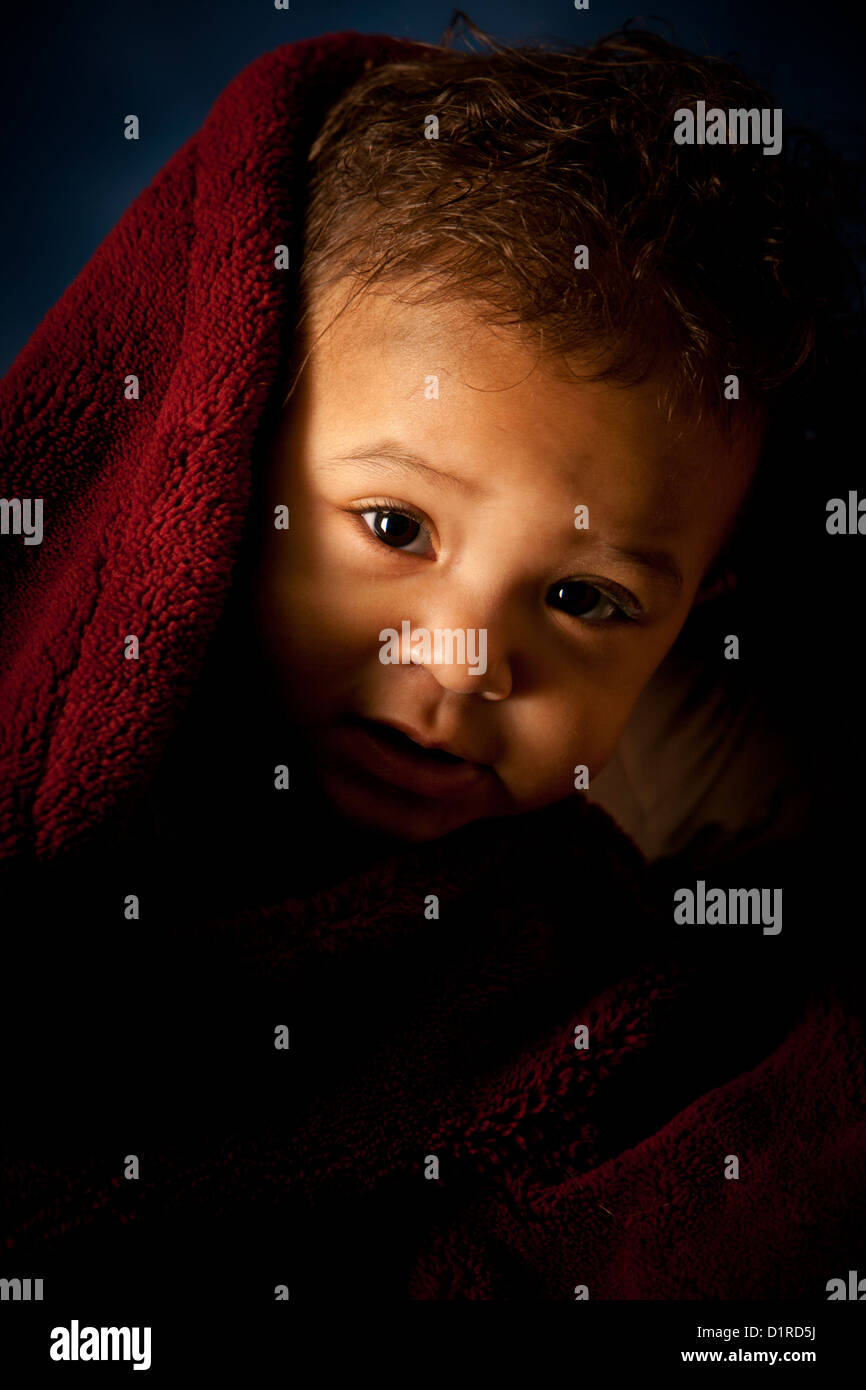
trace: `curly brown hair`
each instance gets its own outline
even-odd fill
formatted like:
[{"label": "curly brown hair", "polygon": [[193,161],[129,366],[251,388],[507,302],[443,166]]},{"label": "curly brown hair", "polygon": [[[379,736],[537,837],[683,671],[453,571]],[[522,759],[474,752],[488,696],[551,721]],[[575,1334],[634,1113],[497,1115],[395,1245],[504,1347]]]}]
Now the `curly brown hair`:
[{"label": "curly brown hair", "polygon": [[[302,317],[309,316],[317,294],[347,276],[363,291],[385,281],[413,303],[446,303],[459,297],[476,305],[489,323],[531,334],[544,356],[577,355],[583,376],[629,383],[665,367],[660,407],[726,422],[813,374],[825,351],[825,333],[858,272],[839,235],[837,167],[820,140],[787,126],[782,154],[768,157],[760,145],[677,145],[673,139],[675,111],[702,101],[721,108],[774,107],[771,97],[726,60],[693,56],[651,32],[623,30],[585,47],[506,47],[457,12],[440,46],[419,45],[417,57],[371,68],[330,109],[310,152],[311,173],[301,277]],[[458,20],[487,50],[463,52],[452,48]],[[739,376],[741,401],[732,413],[722,383],[730,372]],[[588,246],[589,269],[574,269],[574,247]],[[425,121],[438,117],[438,138],[425,138]]]}]

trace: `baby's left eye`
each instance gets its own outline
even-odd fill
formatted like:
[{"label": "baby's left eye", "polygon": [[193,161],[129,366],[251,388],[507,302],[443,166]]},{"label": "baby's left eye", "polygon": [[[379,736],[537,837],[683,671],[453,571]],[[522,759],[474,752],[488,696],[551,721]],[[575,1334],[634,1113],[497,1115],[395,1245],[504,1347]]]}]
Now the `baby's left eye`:
[{"label": "baby's left eye", "polygon": [[[378,508],[362,511],[360,515],[372,534],[385,545],[392,549],[397,549],[408,553],[419,554],[428,553],[430,546],[430,536],[422,522],[414,516],[388,508]],[[420,542],[420,547],[413,549]]]},{"label": "baby's left eye", "polygon": [[627,616],[619,605],[596,586],[586,581],[571,580],[554,584],[548,592],[547,601],[553,606],[558,607],[570,615],[594,623],[605,623],[617,618]]}]

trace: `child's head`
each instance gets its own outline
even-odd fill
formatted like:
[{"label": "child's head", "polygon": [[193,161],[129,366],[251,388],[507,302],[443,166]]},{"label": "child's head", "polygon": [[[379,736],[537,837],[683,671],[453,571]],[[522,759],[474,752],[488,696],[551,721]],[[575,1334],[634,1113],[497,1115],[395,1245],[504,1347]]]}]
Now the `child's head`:
[{"label": "child's head", "polygon": [[[817,318],[803,281],[808,258],[781,166],[759,146],[680,146],[674,142],[674,112],[699,100],[727,109],[771,104],[728,66],[693,60],[657,40],[631,40],[578,53],[477,56],[434,50],[414,61],[371,72],[331,113],[316,143],[302,280],[305,339],[270,463],[269,502],[290,507],[290,530],[269,528],[256,588],[262,635],[294,719],[310,740],[323,788],[340,811],[364,825],[413,840],[432,838],[475,818],[533,809],[567,797],[610,758],[640,693],[674,641],[735,526],[758,464],[774,392],[810,359]],[[381,723],[476,763],[476,769],[417,751]]]}]

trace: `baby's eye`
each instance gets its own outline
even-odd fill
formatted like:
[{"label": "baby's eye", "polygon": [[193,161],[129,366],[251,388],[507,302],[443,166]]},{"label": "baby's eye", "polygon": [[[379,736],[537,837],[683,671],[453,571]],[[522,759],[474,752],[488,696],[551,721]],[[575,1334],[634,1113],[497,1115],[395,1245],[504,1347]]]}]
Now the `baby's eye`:
[{"label": "baby's eye", "polygon": [[375,538],[390,548],[414,554],[427,554],[431,548],[429,532],[419,519],[410,514],[389,508],[375,508],[358,513]]},{"label": "baby's eye", "polygon": [[588,581],[580,580],[569,580],[555,583],[548,592],[547,601],[570,615],[592,623],[606,623],[632,617],[626,608],[613,600],[609,595]]}]

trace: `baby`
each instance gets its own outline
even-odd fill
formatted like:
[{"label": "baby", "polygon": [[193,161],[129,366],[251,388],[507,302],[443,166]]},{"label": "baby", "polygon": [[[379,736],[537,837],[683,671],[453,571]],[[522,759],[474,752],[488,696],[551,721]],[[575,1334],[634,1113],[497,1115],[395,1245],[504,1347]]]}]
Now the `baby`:
[{"label": "baby", "polygon": [[256,624],[279,702],[303,737],[328,802],[356,824],[402,839],[429,840],[475,819],[533,810],[590,788],[615,751],[637,701],[694,609],[725,573],[726,554],[758,470],[772,418],[791,413],[791,380],[810,352],[817,309],[802,282],[793,301],[785,277],[798,274],[795,176],[760,144],[683,146],[674,136],[675,113],[701,97],[709,109],[770,109],[769,99],[723,62],[696,62],[645,36],[578,54],[546,55],[543,65],[439,52],[369,75],[333,109],[316,143],[301,284],[306,340],[297,345],[290,391],[269,457],[255,580]]},{"label": "baby", "polygon": [[[726,437],[709,419],[697,424],[666,421],[657,402],[663,373],[635,386],[575,380],[555,361],[533,351],[516,331],[490,327],[471,305],[433,309],[370,293],[330,320],[331,295],[320,306],[328,325],[307,365],[273,449],[272,505],[289,507],[290,530],[269,529],[259,578],[263,635],[293,717],[309,737],[327,794],[346,816],[413,841],[437,837],[473,819],[536,809],[584,789],[610,758],[643,687],[674,641],[738,513],[757,464],[762,428],[750,419]],[[403,636],[422,630],[466,631],[465,658],[437,661],[433,645],[399,664],[380,660],[389,628]],[[486,669],[472,669],[471,636],[486,634]]]}]

